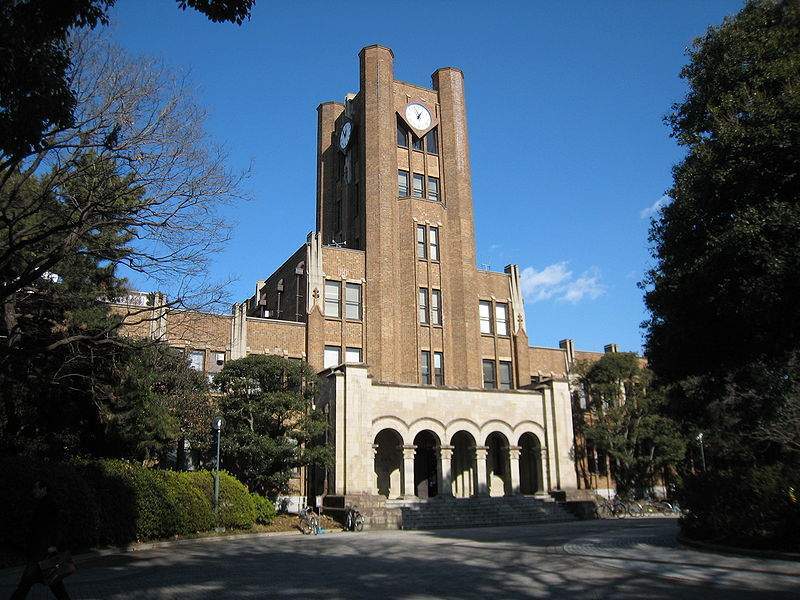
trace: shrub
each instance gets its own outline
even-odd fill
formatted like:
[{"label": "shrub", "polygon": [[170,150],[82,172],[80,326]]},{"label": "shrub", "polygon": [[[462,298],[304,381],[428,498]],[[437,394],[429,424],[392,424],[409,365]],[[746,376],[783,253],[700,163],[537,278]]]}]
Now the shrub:
[{"label": "shrub", "polygon": [[251,494],[256,510],[256,522],[260,524],[267,525],[273,521],[276,515],[276,509],[274,504],[266,498],[256,493]]},{"label": "shrub", "polygon": [[[246,486],[224,470],[220,472],[219,513],[217,523],[221,527],[237,529],[247,529],[251,528],[256,519],[256,505]],[[209,471],[199,471],[189,473],[195,486],[210,499],[213,495],[213,474]]]}]

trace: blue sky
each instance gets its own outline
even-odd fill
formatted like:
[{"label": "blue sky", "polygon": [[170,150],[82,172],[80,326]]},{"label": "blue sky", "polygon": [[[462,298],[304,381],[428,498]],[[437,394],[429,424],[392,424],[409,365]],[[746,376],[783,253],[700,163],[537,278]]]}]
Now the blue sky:
[{"label": "blue sky", "polygon": [[[478,264],[499,270],[512,261],[523,269],[528,333],[532,345],[555,346],[560,338],[572,337],[579,348],[598,350],[607,342],[617,342],[622,350],[641,350],[641,322],[646,316],[637,283],[650,262],[647,238],[649,215],[671,183],[671,166],[682,157],[662,120],[672,103],[684,97],[685,86],[678,76],[691,40],[741,7],[742,1],[472,2],[257,2],[250,21],[241,26],[211,23],[191,10],[181,13],[170,0],[121,0],[112,15],[114,40],[131,52],[159,57],[179,69],[189,70],[200,103],[209,110],[208,130],[229,149],[233,168],[254,167],[247,185],[253,200],[225,209],[235,227],[231,244],[213,261],[214,278],[234,277],[230,295],[237,300],[253,294],[255,281],[266,276],[300,245],[314,225],[316,106],[324,100],[339,100],[358,87],[358,50],[375,42],[394,49],[395,78],[430,87],[430,75],[438,66],[459,66],[465,73],[476,227]],[[147,290],[147,282],[133,278],[133,284]]]}]

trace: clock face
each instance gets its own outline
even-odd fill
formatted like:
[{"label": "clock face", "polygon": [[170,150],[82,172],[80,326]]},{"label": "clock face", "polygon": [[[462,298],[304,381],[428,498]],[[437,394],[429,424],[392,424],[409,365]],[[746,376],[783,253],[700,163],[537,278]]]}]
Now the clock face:
[{"label": "clock face", "polygon": [[421,131],[427,130],[431,124],[431,115],[427,108],[421,104],[417,103],[412,103],[407,105],[405,112],[406,119],[410,125]]},{"label": "clock face", "polygon": [[340,133],[339,140],[339,145],[341,150],[345,150],[349,143],[351,137],[352,131],[352,123],[348,120],[343,126]]}]

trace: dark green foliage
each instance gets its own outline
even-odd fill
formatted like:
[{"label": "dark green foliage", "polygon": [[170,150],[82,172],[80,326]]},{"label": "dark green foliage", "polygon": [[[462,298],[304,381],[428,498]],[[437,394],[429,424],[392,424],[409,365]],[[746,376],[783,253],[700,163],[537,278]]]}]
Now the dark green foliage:
[{"label": "dark green foliage", "polygon": [[[668,194],[672,201],[652,225],[651,238],[656,264],[643,283],[650,318],[645,324],[648,361],[668,393],[664,412],[676,421],[694,447],[682,472],[686,483],[687,531],[704,538],[725,537],[748,545],[783,544],[780,529],[789,530],[796,517],[786,500],[786,489],[800,468],[800,450],[795,442],[800,414],[800,302],[800,178],[800,3],[790,1],[752,0],[736,15],[696,40],[683,74],[690,87],[685,101],[675,105],[668,119],[675,137],[687,150],[686,158],[674,167],[674,183]],[[707,471],[696,438],[702,432]]]},{"label": "dark green foliage", "polygon": [[275,506],[270,500],[256,493],[251,494],[256,510],[256,522],[265,525],[269,525],[274,519],[277,513]]},{"label": "dark green foliage", "polygon": [[227,422],[222,437],[222,459],[225,466],[253,490],[261,494],[273,497],[284,490],[294,468],[308,464],[328,465],[332,459],[331,450],[323,444],[327,421],[324,415],[312,405],[317,391],[317,377],[307,364],[269,355],[250,355],[227,363],[216,380],[223,394],[220,400],[220,409]]},{"label": "dark green foliage", "polygon": [[[220,474],[219,513],[217,521],[217,526],[234,529],[247,529],[251,528],[257,517],[256,505],[246,486],[226,471],[222,470]],[[192,482],[209,498],[213,498],[213,473],[208,471],[192,473]]]}]

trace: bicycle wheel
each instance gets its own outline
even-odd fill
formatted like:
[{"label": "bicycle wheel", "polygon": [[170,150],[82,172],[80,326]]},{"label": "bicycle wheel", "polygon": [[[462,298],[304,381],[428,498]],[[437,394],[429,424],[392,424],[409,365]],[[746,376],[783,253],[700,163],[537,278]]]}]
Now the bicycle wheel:
[{"label": "bicycle wheel", "polygon": [[621,502],[617,502],[613,507],[614,513],[617,518],[623,518],[628,514],[629,510],[626,504]]},{"label": "bicycle wheel", "polygon": [[606,519],[610,517],[612,513],[611,507],[605,501],[600,503],[596,504],[595,511],[597,518],[602,519]]},{"label": "bicycle wheel", "polygon": [[319,533],[320,528],[320,524],[319,519],[317,515],[313,515],[310,517],[311,525],[311,529],[313,534],[316,535]]},{"label": "bicycle wheel", "polygon": [[312,533],[312,528],[310,522],[306,519],[301,519],[300,522],[299,526],[301,531],[304,535],[308,535]]},{"label": "bicycle wheel", "polygon": [[356,531],[360,532],[363,531],[364,525],[364,517],[359,512],[355,518],[354,523],[355,532]]},{"label": "bicycle wheel", "polygon": [[628,514],[633,517],[639,517],[643,516],[644,512],[642,505],[637,502],[633,502],[628,505],[627,510]]}]

